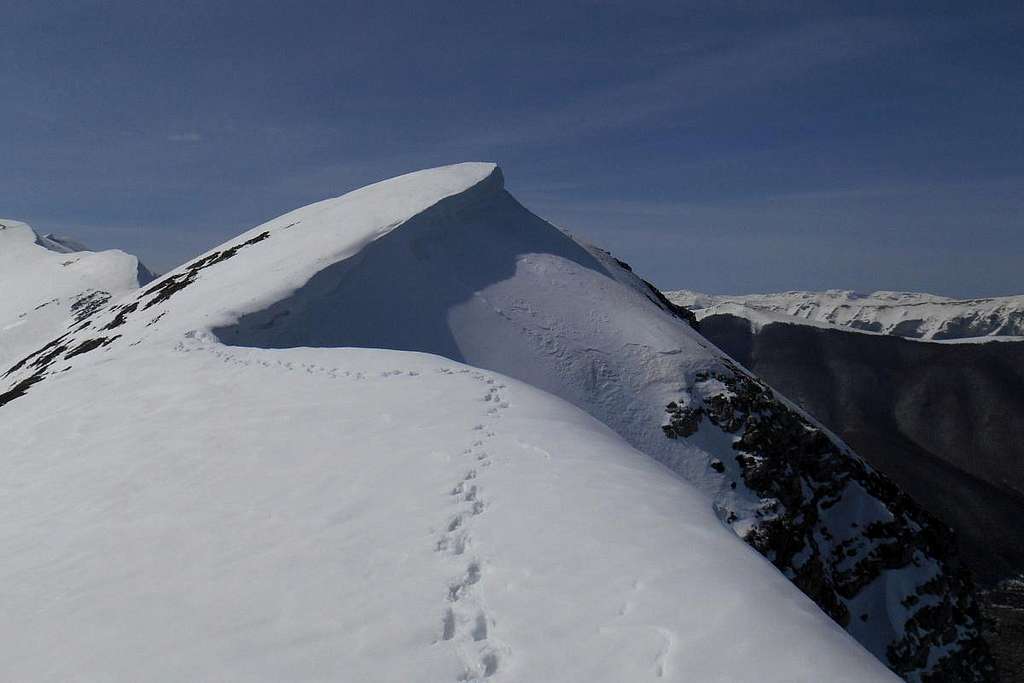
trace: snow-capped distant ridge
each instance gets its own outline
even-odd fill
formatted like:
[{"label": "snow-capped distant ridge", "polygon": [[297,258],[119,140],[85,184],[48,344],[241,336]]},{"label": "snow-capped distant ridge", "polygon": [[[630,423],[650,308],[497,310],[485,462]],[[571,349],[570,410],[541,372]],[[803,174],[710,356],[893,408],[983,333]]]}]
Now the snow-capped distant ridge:
[{"label": "snow-capped distant ridge", "polygon": [[69,237],[56,235],[52,233],[48,233],[37,238],[37,243],[45,248],[62,253],[72,253],[86,251],[91,251],[88,247],[82,243]]},{"label": "snow-capped distant ridge", "polygon": [[[685,290],[666,293],[673,302],[698,312],[698,318],[727,310],[732,314],[742,313],[743,309],[789,316],[795,322],[823,323],[857,330],[910,338],[935,341],[992,337],[1024,337],[1024,295],[959,299],[919,292],[880,291],[865,293],[847,290],[803,291],[742,295],[711,295]],[[748,313],[755,323],[764,321]]]},{"label": "snow-capped distant ridge", "polygon": [[51,233],[41,234],[28,224],[20,221],[0,218],[0,243],[10,249],[15,244],[24,244],[30,242],[51,251],[64,254],[88,251],[92,251],[82,243],[69,237],[56,235]]},{"label": "snow-capped distant ridge", "polygon": [[6,365],[30,350],[39,339],[58,335],[68,320],[91,313],[115,298],[148,283],[154,277],[138,258],[118,250],[94,252],[71,238],[40,234],[25,222],[0,218],[0,271],[6,285],[0,298],[0,365]]}]

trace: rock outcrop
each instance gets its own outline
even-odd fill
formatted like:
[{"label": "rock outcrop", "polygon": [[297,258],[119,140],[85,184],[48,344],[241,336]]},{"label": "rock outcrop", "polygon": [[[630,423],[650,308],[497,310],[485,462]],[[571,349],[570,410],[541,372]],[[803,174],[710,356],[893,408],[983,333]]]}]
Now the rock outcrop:
[{"label": "rock outcrop", "polygon": [[1021,680],[1022,673],[1013,674],[1012,653],[1024,647],[1011,589],[999,588],[1024,571],[1024,535],[1019,520],[1024,517],[1024,446],[1018,436],[1024,432],[1024,343],[1007,341],[947,344],[922,342],[783,321],[754,323],[737,315],[713,314],[702,317],[702,333],[744,366],[766,380],[836,432],[873,466],[888,476],[943,524],[953,528],[959,541],[961,559],[981,588],[979,603],[990,624],[985,630],[1002,672],[1002,680]]}]

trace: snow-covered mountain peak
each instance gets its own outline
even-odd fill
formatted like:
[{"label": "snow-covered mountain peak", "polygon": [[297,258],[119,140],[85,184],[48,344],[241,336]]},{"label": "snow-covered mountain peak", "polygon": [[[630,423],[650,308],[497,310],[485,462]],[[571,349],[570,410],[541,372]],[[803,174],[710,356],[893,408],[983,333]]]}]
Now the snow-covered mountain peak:
[{"label": "snow-covered mountain peak", "polygon": [[472,162],[415,172],[366,186],[337,198],[328,199],[292,211],[259,226],[155,280],[140,299],[141,310],[161,312],[163,303],[174,297],[179,303],[173,307],[179,328],[209,328],[234,322],[239,316],[264,309],[298,289],[326,267],[356,255],[369,244],[383,237],[430,208],[436,214],[462,210],[503,192],[503,176],[496,164]]},{"label": "snow-covered mountain peak", "polygon": [[[322,404],[323,382],[399,375],[433,377],[408,386],[415,395],[436,402],[446,378],[475,367],[487,385],[507,383],[525,405],[538,406],[537,388],[579,407],[637,449],[695,485],[720,521],[756,548],[874,654],[908,677],[950,668],[970,669],[978,659],[969,587],[948,563],[944,534],[910,500],[815,423],[704,340],[662,295],[605,252],[576,240],[528,211],[504,190],[501,172],[494,164],[471,163],[412,173],[290,212],[241,235],[81,320],[10,367],[0,387],[0,410],[25,411],[85,377],[100,378],[105,365],[142,370],[156,362],[189,368],[194,381],[226,386],[247,387],[238,397],[260,420],[232,413],[258,432],[276,407],[250,375],[279,367],[298,377],[280,378],[283,403]],[[506,461],[540,463],[562,458],[566,441],[592,439],[571,426],[570,411],[545,408],[559,426],[538,443],[524,432],[509,435],[501,452]],[[417,408],[402,396],[396,413],[383,386],[372,413],[384,412],[398,435],[407,429],[403,411],[443,410],[443,404]],[[491,391],[479,400],[487,421],[506,415],[515,403]],[[452,633],[469,619],[472,633],[486,634],[490,622],[459,613],[452,617]],[[491,430],[483,420],[468,452],[478,457]],[[479,574],[470,564],[466,580],[452,588],[452,603]],[[671,627],[662,642],[676,642],[683,632]],[[421,445],[433,458],[439,442],[435,438]],[[407,438],[423,439],[421,419]],[[525,576],[513,562],[505,576]],[[452,535],[466,521],[449,521]],[[302,413],[287,410],[288,417],[302,422]],[[442,541],[459,548],[457,534]],[[232,449],[259,447],[250,440]],[[506,510],[523,502],[505,499]],[[564,558],[563,548],[545,549]],[[603,460],[594,467],[618,467]],[[603,476],[585,471],[570,476]]]}]

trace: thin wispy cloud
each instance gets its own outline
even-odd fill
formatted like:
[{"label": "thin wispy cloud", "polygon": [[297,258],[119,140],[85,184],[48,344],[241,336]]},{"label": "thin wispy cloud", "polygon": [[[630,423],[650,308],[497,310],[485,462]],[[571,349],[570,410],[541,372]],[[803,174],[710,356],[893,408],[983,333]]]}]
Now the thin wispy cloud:
[{"label": "thin wispy cloud", "polygon": [[197,132],[181,132],[179,133],[173,133],[168,135],[167,139],[172,142],[194,143],[203,140],[203,136]]},{"label": "thin wispy cloud", "polygon": [[796,80],[813,71],[832,67],[898,46],[908,38],[888,22],[856,20],[839,23],[820,23],[780,32],[745,44],[732,46],[704,55],[684,55],[681,63],[637,80],[600,88],[592,92],[576,95],[532,115],[516,116],[515,123],[498,122],[491,129],[463,139],[467,144],[484,146],[525,144],[598,132],[605,129],[643,124],[657,117],[699,108],[744,93],[767,90],[780,84]]}]

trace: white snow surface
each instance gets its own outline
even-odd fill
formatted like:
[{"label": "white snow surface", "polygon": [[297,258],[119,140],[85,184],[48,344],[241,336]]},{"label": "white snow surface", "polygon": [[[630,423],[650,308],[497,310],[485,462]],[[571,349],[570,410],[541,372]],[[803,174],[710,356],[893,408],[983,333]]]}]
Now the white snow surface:
[{"label": "white snow surface", "polygon": [[759,325],[769,322],[798,322],[805,324],[833,325],[856,330],[933,341],[966,341],[1018,339],[1024,337],[1024,295],[968,299],[955,299],[924,293],[879,291],[867,294],[844,290],[829,290],[821,292],[797,291],[766,294],[734,295],[710,295],[686,290],[665,293],[676,304],[693,309],[699,318],[720,313],[728,313],[748,318]]},{"label": "white snow surface", "polygon": [[[103,331],[110,343],[65,359],[24,395],[0,407],[0,585],[5,586],[0,680],[24,680],[679,681],[882,681],[896,678],[718,520],[707,495],[625,442],[673,458],[657,432],[664,403],[680,394],[717,353],[683,323],[664,315],[632,277],[534,217],[503,192],[500,172],[492,164],[460,164],[393,179],[283,215],[119,302],[65,341],[69,349]],[[684,448],[698,485],[710,452],[730,445],[703,432]],[[595,306],[566,308],[564,301],[588,298]],[[559,295],[538,303],[538,287]],[[186,284],[160,299],[171,282]]]},{"label": "white snow surface", "polygon": [[116,250],[97,252],[86,251],[82,245],[66,238],[38,235],[28,224],[0,218],[0,281],[3,285],[0,295],[0,365],[5,367],[37,347],[40,340],[47,340],[60,334],[76,300],[93,292],[105,292],[112,296],[118,296],[139,287],[140,278],[149,274],[135,257]]},{"label": "white snow surface", "polygon": [[207,339],[186,341],[175,351],[156,345],[56,377],[6,407],[0,445],[4,458],[0,576],[7,589],[0,627],[7,654],[0,663],[3,680],[251,680],[450,681],[481,678],[515,681],[880,681],[894,678],[773,568],[719,523],[705,497],[582,412],[527,385],[434,356],[398,351],[346,349],[240,350]]}]

